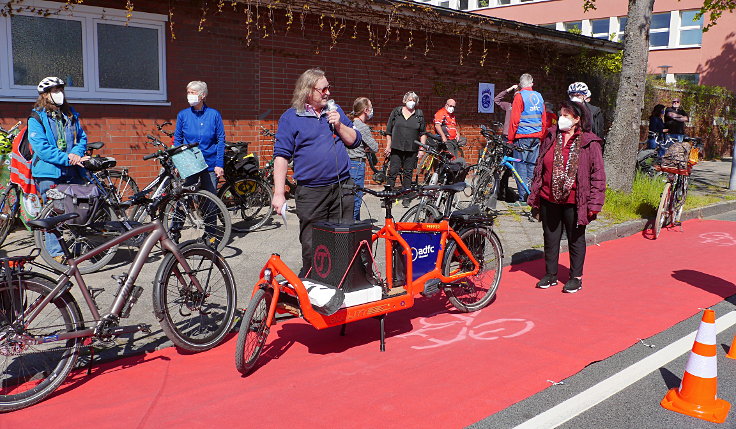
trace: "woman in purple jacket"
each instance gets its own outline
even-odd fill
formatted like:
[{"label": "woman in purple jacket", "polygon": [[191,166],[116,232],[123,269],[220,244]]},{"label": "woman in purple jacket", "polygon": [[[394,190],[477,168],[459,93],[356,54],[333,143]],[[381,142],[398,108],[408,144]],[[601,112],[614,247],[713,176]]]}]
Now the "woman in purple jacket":
[{"label": "woman in purple jacket", "polygon": [[547,129],[540,148],[539,160],[535,168],[528,203],[540,213],[543,230],[546,275],[536,284],[537,288],[545,289],[557,284],[557,271],[562,230],[563,224],[567,236],[570,258],[570,276],[562,291],[573,294],[582,288],[582,277],[586,248],[585,233],[586,225],[596,217],[604,203],[606,182],[602,154],[601,139],[591,132],[590,114],[584,105],[570,101],[561,102],[558,124]]}]

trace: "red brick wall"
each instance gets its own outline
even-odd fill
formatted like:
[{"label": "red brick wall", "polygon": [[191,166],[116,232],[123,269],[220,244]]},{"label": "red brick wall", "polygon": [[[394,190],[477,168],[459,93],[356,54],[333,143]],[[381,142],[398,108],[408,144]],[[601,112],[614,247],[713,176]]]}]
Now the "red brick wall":
[{"label": "red brick wall", "polygon": [[[473,40],[471,53],[467,54],[467,39],[461,42],[464,48],[463,65],[459,65],[461,40],[459,36],[430,34],[429,53],[425,56],[425,37],[423,32],[413,31],[413,46],[407,50],[408,30],[393,34],[379,56],[374,55],[369,42],[366,24],[358,24],[357,38],[353,39],[353,23],[346,20],[346,29],[336,46],[330,49],[330,33],[327,24],[320,32],[318,16],[307,16],[304,34],[297,16],[286,35],[284,12],[274,10],[275,23],[265,39],[254,33],[250,47],[245,44],[245,16],[240,5],[236,13],[228,5],[223,12],[210,15],[202,32],[197,31],[201,9],[194,3],[178,1],[174,13],[176,40],[168,38],[166,46],[168,96],[172,106],[136,106],[75,104],[91,141],[100,140],[108,143],[103,153],[115,156],[121,165],[131,166],[134,177],[143,185],[157,173],[157,165],[152,161],[142,161],[142,156],[154,150],[145,143],[145,134],[155,134],[155,122],[174,121],[178,111],[186,107],[185,84],[193,79],[207,81],[209,88],[208,104],[222,112],[228,141],[249,140],[251,149],[259,154],[263,164],[272,152],[272,141],[259,135],[259,124],[274,129],[279,117],[289,106],[295,80],[308,67],[321,67],[327,74],[335,100],[347,111],[351,111],[353,99],[367,95],[373,102],[375,114],[371,124],[375,130],[384,128],[391,109],[401,104],[403,94],[411,89],[420,96],[419,106],[428,122],[448,97],[456,98],[461,132],[470,140],[466,158],[473,162],[483,144],[477,128],[494,120],[503,121],[503,114],[486,115],[477,113],[477,82],[492,82],[501,90],[517,82],[520,73],[529,72],[535,77],[535,87],[549,101],[558,102],[563,98],[568,79],[558,64],[547,64],[545,56],[555,51],[554,46],[525,47],[488,41],[485,67],[479,65],[483,49],[481,41]],[[31,103],[0,103],[0,119],[6,126],[27,115]],[[137,1],[135,10],[168,14],[167,4]],[[85,1],[85,5],[121,8],[120,1]],[[385,27],[373,28],[379,34],[385,34]],[[382,148],[386,142],[376,134]]]}]

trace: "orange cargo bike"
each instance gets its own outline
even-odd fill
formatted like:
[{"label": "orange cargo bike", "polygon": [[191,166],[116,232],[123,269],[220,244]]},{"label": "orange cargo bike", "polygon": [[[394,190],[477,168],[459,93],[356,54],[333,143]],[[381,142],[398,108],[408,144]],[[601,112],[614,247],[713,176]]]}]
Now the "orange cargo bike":
[{"label": "orange cargo bike", "polygon": [[[417,295],[430,296],[442,290],[454,307],[463,312],[477,311],[488,305],[494,298],[501,278],[503,253],[501,243],[492,228],[494,218],[483,214],[475,207],[452,212],[453,204],[447,204],[442,220],[438,223],[395,222],[391,213],[392,202],[408,194],[425,195],[438,192],[449,192],[453,197],[465,188],[465,182],[452,185],[433,185],[406,189],[377,191],[359,188],[366,193],[382,198],[386,213],[385,225],[373,234],[371,223],[338,224],[322,223],[314,225],[314,266],[302,279],[283,262],[278,254],[273,254],[263,268],[241,323],[236,349],[236,368],[245,375],[253,370],[266,341],[271,327],[277,322],[276,315],[301,317],[318,329],[342,325],[344,334],[345,324],[372,317],[380,320],[380,350],[385,351],[385,314],[413,307]],[[384,253],[385,278],[381,275],[374,255],[378,250]]]}]

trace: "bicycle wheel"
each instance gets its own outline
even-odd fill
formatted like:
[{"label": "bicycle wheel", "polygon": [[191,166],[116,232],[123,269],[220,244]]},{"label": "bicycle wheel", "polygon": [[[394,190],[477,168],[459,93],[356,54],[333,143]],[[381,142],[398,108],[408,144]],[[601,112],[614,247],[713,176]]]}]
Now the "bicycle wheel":
[{"label": "bicycle wheel", "polygon": [[269,333],[270,327],[266,325],[267,319],[273,296],[271,291],[260,288],[251,299],[241,322],[236,347],[235,361],[237,370],[244,375],[248,374],[254,367]]},{"label": "bicycle wheel", "polygon": [[689,176],[680,175],[676,186],[672,196],[672,223],[680,223],[682,214],[686,200],[688,186],[689,180]]},{"label": "bicycle wheel", "polygon": [[217,251],[222,251],[229,242],[232,229],[230,214],[224,203],[216,196],[210,192],[201,190],[190,192],[185,192],[171,198],[164,207],[160,215],[170,237],[177,243],[183,243],[187,241],[202,239],[208,244],[214,242]]},{"label": "bicycle wheel", "polygon": [[430,203],[427,202],[423,203],[421,202],[409,208],[399,220],[401,222],[414,222],[433,223],[438,222],[442,217],[442,215],[437,207]]},{"label": "bicycle wheel", "polygon": [[10,288],[7,282],[0,280],[0,413],[27,407],[41,401],[57,389],[65,379],[76,362],[82,342],[82,338],[70,339],[63,343],[46,340],[65,332],[70,332],[83,328],[82,315],[77,304],[69,293],[64,293],[54,299],[31,321],[21,319],[22,313],[48,296],[54,287],[53,281],[43,276],[33,273],[24,273],[19,278],[14,276]]},{"label": "bicycle wheel", "polygon": [[472,203],[484,209],[496,207],[491,207],[491,197],[495,194],[497,181],[493,171],[486,169],[480,171],[479,175],[475,177],[471,186],[473,187],[473,192]]},{"label": "bicycle wheel", "polygon": [[[445,285],[443,289],[445,294],[453,305],[462,312],[476,311],[488,305],[496,293],[502,273],[502,250],[500,242],[496,235],[491,230],[484,227],[474,227],[461,232],[459,236],[471,252],[480,265],[478,273],[460,280],[456,283]],[[474,266],[471,260],[453,239],[448,244],[445,256],[443,271],[446,276],[464,272],[472,271]]]},{"label": "bicycle wheel", "polygon": [[249,232],[258,229],[270,219],[273,212],[271,204],[272,196],[272,192],[264,181],[256,179],[239,179],[234,182],[233,186],[227,183],[222,186],[218,192],[218,196],[223,202],[231,215],[232,229],[238,232]]},{"label": "bicycle wheel", "polygon": [[671,221],[671,182],[666,183],[661,195],[660,201],[654,223],[654,233],[655,239],[659,237],[662,227],[668,225]]},{"label": "bicycle wheel", "polygon": [[124,170],[108,170],[107,172],[111,186],[116,190],[116,195],[119,201],[122,202],[126,201],[131,197],[139,192],[139,187],[133,178]]},{"label": "bicycle wheel", "polygon": [[[109,240],[112,236],[116,236],[120,233],[105,232],[99,227],[110,221],[117,221],[118,217],[111,207],[103,203],[92,216],[89,226],[63,224],[59,226],[60,230],[73,258],[77,258]],[[84,274],[91,273],[99,270],[109,263],[115,255],[119,246],[114,246],[101,253],[79,264],[80,272]],[[34,239],[36,247],[41,249],[40,257],[54,270],[63,273],[68,267],[65,262],[60,262],[54,259],[48,251],[46,243],[46,232],[39,230],[34,230]],[[38,219],[42,219],[63,214],[55,209],[52,203],[48,203],[39,214]]]},{"label": "bicycle wheel", "polygon": [[15,186],[11,185],[4,187],[0,185],[0,246],[2,244],[11,230],[18,213],[20,206],[20,190]]},{"label": "bicycle wheel", "polygon": [[[227,334],[234,319],[236,308],[236,290],[232,271],[223,258],[206,245],[199,243],[193,243],[180,250],[192,272],[187,272],[173,254],[169,253],[161,264],[154,280],[153,297],[154,312],[165,334],[176,346],[189,351],[203,351],[215,347]],[[203,290],[199,291],[191,280],[195,276]]]}]

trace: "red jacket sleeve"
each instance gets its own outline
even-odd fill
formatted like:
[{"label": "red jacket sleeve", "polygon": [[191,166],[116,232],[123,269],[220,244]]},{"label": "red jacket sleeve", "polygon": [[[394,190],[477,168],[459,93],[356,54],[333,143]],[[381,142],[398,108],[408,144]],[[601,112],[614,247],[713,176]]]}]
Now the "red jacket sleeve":
[{"label": "red jacket sleeve", "polygon": [[518,91],[514,96],[512,107],[510,120],[509,125],[508,138],[509,142],[513,142],[519,125],[521,113],[524,111],[523,99]]}]

